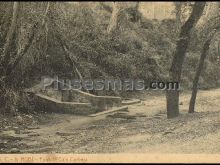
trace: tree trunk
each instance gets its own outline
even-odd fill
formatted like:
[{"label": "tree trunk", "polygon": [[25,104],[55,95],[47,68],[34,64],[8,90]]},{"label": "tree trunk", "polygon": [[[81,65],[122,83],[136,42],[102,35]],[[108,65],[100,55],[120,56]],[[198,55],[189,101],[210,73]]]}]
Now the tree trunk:
[{"label": "tree trunk", "polygon": [[7,66],[10,60],[10,53],[13,42],[13,38],[16,30],[17,20],[19,12],[19,2],[14,2],[13,5],[13,13],[10,26],[6,37],[6,41],[4,47],[2,60],[2,64],[3,68],[7,68]]},{"label": "tree trunk", "polygon": [[113,5],[113,9],[109,24],[107,29],[107,33],[110,35],[112,35],[115,31],[117,29],[118,21],[118,15],[120,10],[119,3],[120,2],[114,2]]},{"label": "tree trunk", "polygon": [[166,94],[167,102],[167,118],[173,118],[178,116],[179,114],[179,91],[175,90],[169,90],[171,91],[167,91],[167,96]]},{"label": "tree trunk", "polygon": [[176,28],[177,33],[178,32],[180,28],[182,23],[181,24],[182,20],[181,22],[181,16],[182,2],[175,2],[175,12],[177,25]]},{"label": "tree trunk", "polygon": [[37,28],[38,24],[39,23],[34,24],[31,34],[28,39],[27,43],[22,50],[18,53],[17,58],[16,56],[14,62],[10,62],[8,65],[6,72],[7,75],[9,76],[17,66],[23,58],[24,56],[28,51],[32,44],[34,40],[34,38],[37,32]]},{"label": "tree trunk", "polygon": [[141,2],[137,1],[135,7],[135,12],[136,10],[135,17],[135,22],[141,23],[140,22],[140,16],[139,9],[140,3]]},{"label": "tree trunk", "polygon": [[[36,39],[36,43],[37,42],[39,41],[41,37],[36,38],[36,34],[38,34],[37,30],[39,29],[37,28],[39,23],[35,23],[37,24],[34,24],[30,35],[28,39],[27,43],[22,50],[18,52],[18,54],[13,63],[9,63],[7,68],[6,73],[8,76],[9,77],[10,75],[20,62],[23,58],[24,56],[28,51],[34,41],[35,37]],[[49,10],[50,4],[48,1],[47,6],[42,20],[41,27],[39,30],[42,30],[43,29],[45,25],[48,12]]]},{"label": "tree trunk", "polygon": [[[190,41],[190,33],[192,29],[198,21],[202,15],[206,2],[195,2],[192,12],[188,19],[183,25],[181,28],[181,30],[177,44],[176,49],[174,53],[174,56],[169,74],[171,82],[180,82],[182,70],[182,67],[184,60],[187,48]],[[174,89],[176,90],[167,90],[167,118],[171,118],[176,117],[179,115],[179,93],[178,89]]]},{"label": "tree trunk", "polygon": [[211,41],[214,35],[212,35],[212,37],[211,37],[207,40],[206,41],[204,44],[201,56],[200,55],[199,65],[196,71],[196,72],[193,83],[192,93],[189,106],[189,111],[187,112],[191,113],[194,113],[196,99],[197,93],[198,88],[197,90],[197,88],[199,80],[199,78],[201,74],[205,59],[209,50],[209,49],[211,42]]}]

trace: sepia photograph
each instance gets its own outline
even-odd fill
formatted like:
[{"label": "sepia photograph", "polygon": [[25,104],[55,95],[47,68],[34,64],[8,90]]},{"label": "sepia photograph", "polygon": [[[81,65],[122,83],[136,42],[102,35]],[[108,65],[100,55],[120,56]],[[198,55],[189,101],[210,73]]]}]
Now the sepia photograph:
[{"label": "sepia photograph", "polygon": [[38,162],[51,163],[87,163],[91,162],[122,163],[220,163],[220,2],[216,1],[70,1],[21,1],[0,1],[0,163],[34,163]]}]

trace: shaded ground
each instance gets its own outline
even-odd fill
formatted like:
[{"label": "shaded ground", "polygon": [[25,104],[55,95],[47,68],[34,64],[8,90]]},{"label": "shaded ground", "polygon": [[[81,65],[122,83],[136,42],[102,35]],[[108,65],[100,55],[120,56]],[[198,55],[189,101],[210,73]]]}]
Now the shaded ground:
[{"label": "shaded ground", "polygon": [[76,116],[64,114],[47,114],[47,121],[40,124],[34,123],[32,127],[28,127],[17,132],[9,130],[8,134],[12,134],[10,140],[8,135],[1,136],[1,153],[74,153],[114,153],[119,152],[132,153],[136,152],[159,153],[220,153],[220,111],[219,107],[220,103],[220,88],[214,90],[198,92],[198,96],[196,109],[197,113],[193,114],[187,114],[188,104],[190,94],[182,94],[181,99],[181,114],[178,118],[172,119],[166,119],[165,108],[165,98],[163,95],[154,97],[146,96],[142,103],[129,106],[128,112],[119,112],[105,116],[91,117]]}]

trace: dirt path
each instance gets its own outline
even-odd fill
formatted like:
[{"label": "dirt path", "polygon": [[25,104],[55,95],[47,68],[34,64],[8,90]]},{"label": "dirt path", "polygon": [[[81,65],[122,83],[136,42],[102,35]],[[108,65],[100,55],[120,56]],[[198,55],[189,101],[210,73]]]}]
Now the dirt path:
[{"label": "dirt path", "polygon": [[190,94],[182,94],[181,99],[181,114],[178,118],[172,119],[166,119],[165,108],[165,96],[158,96],[147,99],[138,104],[130,105],[127,112],[117,112],[113,114],[95,117],[87,117],[62,114],[51,114],[52,119],[45,124],[39,125],[39,129],[26,130],[21,133],[26,136],[17,142],[17,151],[23,153],[94,153],[137,152],[145,152],[156,153],[160,152],[165,153],[220,153],[220,111],[219,107],[220,103],[220,89],[214,89],[216,90],[204,91],[199,92],[197,102],[196,111],[199,113],[191,114],[187,114],[189,98]]}]

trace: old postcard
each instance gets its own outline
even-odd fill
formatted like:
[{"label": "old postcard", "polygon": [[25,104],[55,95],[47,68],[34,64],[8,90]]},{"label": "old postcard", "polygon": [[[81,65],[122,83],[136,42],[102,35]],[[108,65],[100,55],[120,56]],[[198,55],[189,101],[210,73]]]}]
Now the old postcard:
[{"label": "old postcard", "polygon": [[100,1],[92,2],[68,1],[64,2],[42,1],[22,2],[12,1],[10,2],[0,2],[0,162],[31,163],[41,162],[86,163],[92,162],[123,163],[220,163],[220,34],[220,2],[185,2],[169,1],[165,2],[121,1]]}]

